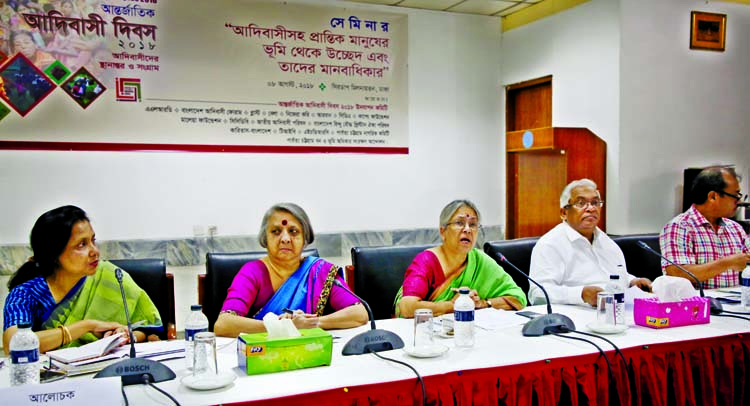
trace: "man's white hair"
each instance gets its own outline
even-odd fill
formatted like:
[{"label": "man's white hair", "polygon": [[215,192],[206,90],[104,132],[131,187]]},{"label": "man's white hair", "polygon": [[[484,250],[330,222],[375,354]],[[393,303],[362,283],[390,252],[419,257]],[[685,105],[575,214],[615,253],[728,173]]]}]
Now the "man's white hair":
[{"label": "man's white hair", "polygon": [[563,208],[570,203],[569,202],[571,196],[572,190],[578,187],[591,187],[598,190],[596,183],[589,179],[584,178],[577,180],[573,181],[564,188],[560,197],[560,208]]}]

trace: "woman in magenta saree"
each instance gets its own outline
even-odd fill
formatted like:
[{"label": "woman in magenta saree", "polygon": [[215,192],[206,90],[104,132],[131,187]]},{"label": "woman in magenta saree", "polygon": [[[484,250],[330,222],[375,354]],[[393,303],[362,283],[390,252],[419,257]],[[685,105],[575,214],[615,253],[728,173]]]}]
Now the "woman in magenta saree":
[{"label": "woman in magenta saree", "polygon": [[334,284],[334,279],[338,279],[341,284],[345,284],[340,268],[322,259],[312,256],[303,258],[301,254],[306,245],[313,241],[314,234],[306,213],[297,205],[290,203],[282,203],[273,206],[266,213],[263,219],[259,236],[261,246],[267,249],[268,255],[258,260],[245,264],[232,282],[214,328],[216,335],[234,337],[242,333],[265,331],[262,319],[267,313],[282,314],[285,308],[294,311],[293,316],[285,315],[281,317],[290,317],[297,328],[310,328],[319,327],[325,329],[350,328],[364,324],[368,319],[366,310],[348,290]]}]

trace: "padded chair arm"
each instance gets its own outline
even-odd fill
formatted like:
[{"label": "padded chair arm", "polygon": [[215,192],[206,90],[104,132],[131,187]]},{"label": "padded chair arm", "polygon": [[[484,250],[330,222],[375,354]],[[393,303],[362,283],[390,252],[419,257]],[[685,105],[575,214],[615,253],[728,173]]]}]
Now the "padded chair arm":
[{"label": "padded chair arm", "polygon": [[353,265],[347,265],[344,270],[345,278],[346,281],[349,288],[352,292],[356,293],[355,288],[355,269]]}]

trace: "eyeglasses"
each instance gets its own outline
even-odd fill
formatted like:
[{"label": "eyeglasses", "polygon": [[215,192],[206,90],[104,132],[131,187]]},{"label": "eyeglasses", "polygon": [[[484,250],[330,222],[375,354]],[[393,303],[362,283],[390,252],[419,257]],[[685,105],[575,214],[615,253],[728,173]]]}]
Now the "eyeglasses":
[{"label": "eyeglasses", "polygon": [[464,220],[458,220],[453,222],[447,223],[446,226],[451,226],[454,230],[459,231],[463,230],[464,228],[468,226],[470,230],[475,232],[479,230],[481,226],[478,222],[472,221],[468,222],[468,223]]},{"label": "eyeglasses", "polygon": [[598,209],[604,206],[604,201],[596,199],[590,201],[582,200],[578,200],[573,203],[565,205],[564,208],[576,207],[576,209],[582,210],[590,206],[595,209]]},{"label": "eyeglasses", "polygon": [[740,193],[736,194],[732,194],[722,191],[715,191],[720,195],[732,198],[736,200],[736,202],[745,201],[747,200],[748,196],[747,194],[743,195]]}]

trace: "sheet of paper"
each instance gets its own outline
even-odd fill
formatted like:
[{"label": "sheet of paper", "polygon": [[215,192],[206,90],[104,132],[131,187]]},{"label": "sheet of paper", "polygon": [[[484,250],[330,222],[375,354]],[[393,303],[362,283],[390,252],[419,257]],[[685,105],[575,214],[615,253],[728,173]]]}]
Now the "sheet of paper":
[{"label": "sheet of paper", "polygon": [[524,324],[529,320],[524,317],[516,315],[515,313],[516,312],[492,309],[482,309],[475,311],[475,326],[482,329],[491,331]]}]

